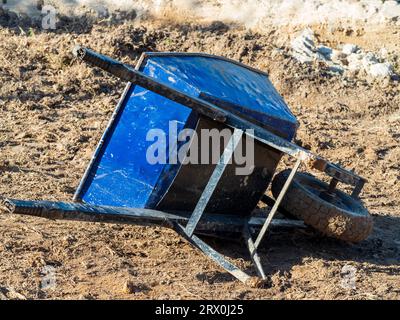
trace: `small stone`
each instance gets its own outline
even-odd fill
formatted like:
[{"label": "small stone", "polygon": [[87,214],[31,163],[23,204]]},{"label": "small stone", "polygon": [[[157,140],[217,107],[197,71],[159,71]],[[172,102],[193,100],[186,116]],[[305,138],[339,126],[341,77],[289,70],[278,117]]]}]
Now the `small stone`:
[{"label": "small stone", "polygon": [[362,56],[362,62],[365,68],[366,68],[371,65],[375,64],[379,62],[375,55],[373,53],[369,52]]},{"label": "small stone", "polygon": [[393,73],[393,68],[390,63],[378,63],[371,65],[369,68],[368,73],[374,77],[382,77],[382,78],[386,77],[390,77]]},{"label": "small stone", "polygon": [[307,28],[302,31],[300,35],[293,40],[291,44],[292,45],[293,55],[297,60],[303,63],[309,62],[313,61],[316,49],[314,43],[315,37],[314,32],[309,28]]},{"label": "small stone", "polygon": [[356,53],[359,49],[359,47],[357,45],[351,44],[345,44],[342,49],[342,52],[347,55],[351,55],[349,54]]},{"label": "small stone", "polygon": [[150,281],[150,286],[153,287],[157,286],[158,284],[159,286],[159,282],[155,280],[154,279],[151,283]]},{"label": "small stone", "polygon": [[136,288],[137,288],[134,283],[133,281],[129,280],[128,280],[124,283],[123,288],[123,292],[127,294],[132,294],[136,292],[137,291]]},{"label": "small stone", "polygon": [[392,0],[388,0],[383,3],[380,11],[380,15],[388,20],[396,21],[400,15],[400,6],[397,1]]},{"label": "small stone", "polygon": [[384,59],[388,58],[388,51],[387,49],[383,47],[383,48],[380,49],[379,54],[382,59]]},{"label": "small stone", "polygon": [[79,296],[79,300],[92,300],[95,298],[89,293],[87,294],[82,294]]}]

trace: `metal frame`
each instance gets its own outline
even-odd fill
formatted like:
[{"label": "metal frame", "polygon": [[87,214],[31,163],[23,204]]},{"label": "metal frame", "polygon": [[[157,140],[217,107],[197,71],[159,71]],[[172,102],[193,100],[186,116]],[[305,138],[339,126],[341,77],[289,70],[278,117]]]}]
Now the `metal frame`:
[{"label": "metal frame", "polygon": [[202,216],[211,197],[214,191],[224,172],[226,167],[243,135],[243,130],[235,129],[227,145],[206,186],[192,214],[192,215],[185,228],[185,232],[186,232],[188,236],[192,236],[197,225]]},{"label": "metal frame", "polygon": [[248,120],[244,119],[225,109],[204,99],[188,96],[143,74],[139,71],[145,63],[147,56],[169,56],[173,55],[188,56],[199,56],[216,58],[231,62],[262,74],[266,74],[237,62],[224,58],[203,54],[184,54],[168,53],[142,54],[141,58],[134,71],[130,67],[86,49],[83,53],[81,48],[77,48],[74,53],[93,64],[113,73],[123,79],[129,81],[124,93],[104,135],[100,142],[90,165],[76,194],[75,199],[79,200],[84,184],[104,145],[104,141],[109,138],[116,119],[121,111],[128,94],[134,85],[139,85],[174,101],[179,102],[206,116],[223,123],[234,129],[233,134],[211,176],[194,210],[185,226],[177,222],[173,223],[177,232],[222,267],[243,282],[247,282],[251,277],[246,274],[209,246],[198,238],[194,233],[208,203],[230,159],[246,129],[259,129],[254,138],[276,149],[295,156],[301,155],[278,199],[264,223],[254,243],[251,232],[247,222],[244,223],[242,234],[247,243],[250,255],[260,277],[265,281],[266,278],[257,249],[265,235],[268,228],[288,187],[304,156],[299,147],[276,135],[262,127]]},{"label": "metal frame", "polygon": [[[59,202],[6,199],[1,201],[7,211],[14,214],[27,215],[56,220],[87,221],[93,222],[112,223],[134,225],[157,226],[173,228],[175,224],[185,225],[189,220],[191,216],[191,212],[179,212],[169,213],[157,210],[120,207],[99,206],[81,203]],[[227,215],[204,213],[196,228],[196,233],[210,235],[211,231],[217,233],[222,237],[226,239],[225,234],[234,235],[235,240],[242,232],[245,221],[251,229],[260,230],[265,220],[263,217],[252,217],[249,219],[235,214]],[[272,221],[271,226],[275,228],[285,229],[290,228],[305,228],[305,224],[298,220],[276,219]]]}]

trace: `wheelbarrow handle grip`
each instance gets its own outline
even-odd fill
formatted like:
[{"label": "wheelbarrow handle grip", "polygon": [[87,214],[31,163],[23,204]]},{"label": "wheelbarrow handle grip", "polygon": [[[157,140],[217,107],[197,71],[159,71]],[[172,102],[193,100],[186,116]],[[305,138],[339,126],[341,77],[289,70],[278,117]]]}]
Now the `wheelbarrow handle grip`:
[{"label": "wheelbarrow handle grip", "polygon": [[78,46],[73,49],[73,54],[79,59],[104,70],[123,80],[128,81],[184,105],[205,116],[222,123],[226,121],[226,113],[222,110],[214,105],[196,97],[186,95],[173,88],[150,77],[128,65],[84,47]]},{"label": "wheelbarrow handle grip", "polygon": [[138,81],[136,78],[140,76],[140,72],[135,70],[130,66],[113,59],[107,56],[98,53],[90,49],[79,46],[76,46],[73,50],[74,56],[83,61],[92,65],[100,68],[114,75],[123,80],[134,82]]},{"label": "wheelbarrow handle grip", "polygon": [[105,59],[106,57],[99,54],[92,50],[80,46],[76,46],[73,50],[73,52],[74,56],[81,60],[101,68],[102,69],[108,71],[109,67],[110,68],[108,59]]}]

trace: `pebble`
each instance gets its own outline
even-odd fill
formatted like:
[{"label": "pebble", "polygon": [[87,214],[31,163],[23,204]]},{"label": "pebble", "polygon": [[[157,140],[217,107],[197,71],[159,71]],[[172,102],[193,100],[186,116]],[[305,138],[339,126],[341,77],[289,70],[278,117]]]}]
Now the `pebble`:
[{"label": "pebble", "polygon": [[351,55],[349,54],[356,53],[359,49],[359,47],[357,45],[351,44],[345,44],[342,49],[342,52],[347,55]]},{"label": "pebble", "polygon": [[123,288],[123,292],[127,294],[132,294],[136,292],[137,292],[137,288],[134,283],[133,281],[129,280],[128,280],[124,283]]},{"label": "pebble", "polygon": [[388,63],[375,63],[377,64],[372,64],[369,68],[368,72],[374,77],[389,77],[392,75],[393,71],[393,70],[392,66]]}]

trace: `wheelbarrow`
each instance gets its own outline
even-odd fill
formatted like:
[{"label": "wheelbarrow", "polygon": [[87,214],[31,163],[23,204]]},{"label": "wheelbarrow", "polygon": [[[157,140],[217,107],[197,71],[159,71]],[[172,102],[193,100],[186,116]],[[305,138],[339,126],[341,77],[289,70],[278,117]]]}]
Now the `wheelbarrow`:
[{"label": "wheelbarrow", "polygon": [[[359,197],[366,180],[352,172],[328,161],[293,143],[298,126],[297,120],[269,80],[266,73],[226,58],[205,54],[179,53],[143,53],[135,68],[85,48],[75,47],[74,54],[77,58],[102,69],[127,82],[125,90],[98,145],[74,196],[73,203],[6,199],[3,204],[13,213],[55,219],[163,226],[171,228],[240,281],[254,284],[267,278],[257,250],[271,226],[292,227],[310,226],[327,235],[347,241],[357,242],[366,238],[372,230],[372,219]],[[253,277],[241,270],[203,240],[201,235],[229,238],[243,238],[258,275]],[[275,174],[278,163],[285,154],[294,159],[292,168]],[[331,180],[326,184],[305,172],[297,172],[302,164],[305,169],[321,171]],[[262,215],[253,213],[261,200],[268,208]],[[338,183],[352,186],[352,193],[348,194],[338,189]],[[278,212],[295,219],[275,219]],[[270,185],[274,198],[267,196],[266,192]],[[206,144],[214,138],[217,144]]]}]

